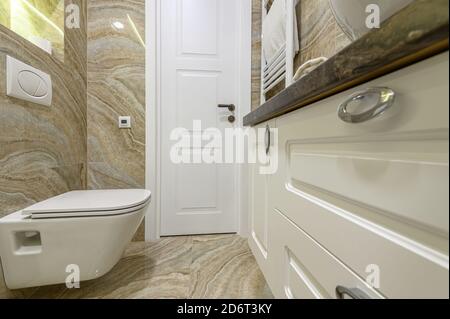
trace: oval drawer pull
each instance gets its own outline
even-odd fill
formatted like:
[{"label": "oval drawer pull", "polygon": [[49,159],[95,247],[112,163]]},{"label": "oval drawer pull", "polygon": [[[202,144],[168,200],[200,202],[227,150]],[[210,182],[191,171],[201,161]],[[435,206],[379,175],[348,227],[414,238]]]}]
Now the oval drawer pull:
[{"label": "oval drawer pull", "polygon": [[338,286],[336,289],[337,299],[345,299],[346,295],[352,298],[353,299],[371,299],[366,293],[361,290],[357,288],[350,289],[342,286]]},{"label": "oval drawer pull", "polygon": [[[396,94],[391,88],[376,87],[372,88],[369,88],[361,92],[355,93],[339,106],[338,115],[341,120],[347,123],[361,123],[372,119],[382,114],[391,107],[393,106]],[[355,106],[359,109],[363,110],[359,112],[353,112],[349,111],[349,107],[353,104],[359,104]]]}]

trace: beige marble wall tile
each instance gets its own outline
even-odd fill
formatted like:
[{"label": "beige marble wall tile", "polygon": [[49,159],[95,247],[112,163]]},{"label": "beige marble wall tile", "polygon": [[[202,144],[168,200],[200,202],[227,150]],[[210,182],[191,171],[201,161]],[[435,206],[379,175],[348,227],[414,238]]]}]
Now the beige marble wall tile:
[{"label": "beige marble wall tile", "polygon": [[300,0],[300,13],[299,17],[300,23],[300,54],[298,59],[296,65],[299,66],[309,60],[315,58],[322,56],[329,58],[351,43],[338,26],[330,7],[328,0]]},{"label": "beige marble wall tile", "polygon": [[[67,58],[64,63],[43,51],[5,27],[0,26],[0,204],[0,217],[22,208],[36,201],[40,201],[66,190],[84,188],[86,179],[86,85],[87,81],[86,66],[86,8],[83,1],[79,0],[82,23],[80,29],[67,29],[65,52]],[[7,54],[50,74],[53,82],[53,101],[50,107],[42,106],[6,96],[6,88],[5,75]],[[44,177],[48,173],[48,178]]]},{"label": "beige marble wall tile", "polygon": [[262,24],[262,0],[252,0],[252,74],[251,72],[252,80],[252,90],[251,95],[252,99],[251,104],[253,110],[260,106],[261,94],[261,52],[262,46],[261,42]]},{"label": "beige marble wall tile", "polygon": [[[145,41],[145,0],[88,0],[88,9],[88,131],[88,189],[95,189],[140,188],[145,187],[145,47],[141,41]],[[118,116],[132,116],[132,129],[120,130],[118,126]],[[134,240],[144,240],[143,225]],[[123,24],[123,29],[113,28],[113,22],[119,22]]]},{"label": "beige marble wall tile", "polygon": [[[101,0],[89,0],[88,5],[88,135],[88,155],[89,171],[88,186],[95,189],[106,188],[143,187],[145,182],[145,50],[131,26],[128,16],[132,19],[142,37],[144,37],[145,19],[145,1]],[[118,117],[122,115],[128,115],[132,117],[133,128],[129,130],[119,130]],[[121,30],[117,30],[112,27],[114,21],[120,21],[125,27]]]},{"label": "beige marble wall tile", "polygon": [[[28,163],[26,159],[19,157],[12,157],[10,161],[0,167],[0,190],[3,190],[0,194],[0,207],[8,207],[8,211],[14,212],[24,208],[42,200],[59,195],[59,194],[73,190],[85,189],[85,168],[84,164],[77,164],[68,166],[42,167],[36,167],[32,164]],[[39,162],[39,157],[33,159]]]}]

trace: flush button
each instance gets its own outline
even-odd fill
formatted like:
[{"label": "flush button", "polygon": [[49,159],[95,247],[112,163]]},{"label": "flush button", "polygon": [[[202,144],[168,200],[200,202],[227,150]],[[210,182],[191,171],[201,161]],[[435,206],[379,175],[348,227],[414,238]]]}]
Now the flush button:
[{"label": "flush button", "polygon": [[21,71],[18,76],[18,81],[20,86],[27,94],[31,96],[35,96],[36,92],[41,84],[42,80],[38,75],[30,71]]},{"label": "flush button", "polygon": [[45,82],[41,81],[40,85],[36,91],[34,95],[34,96],[39,98],[42,97],[46,96],[48,92],[48,88]]}]

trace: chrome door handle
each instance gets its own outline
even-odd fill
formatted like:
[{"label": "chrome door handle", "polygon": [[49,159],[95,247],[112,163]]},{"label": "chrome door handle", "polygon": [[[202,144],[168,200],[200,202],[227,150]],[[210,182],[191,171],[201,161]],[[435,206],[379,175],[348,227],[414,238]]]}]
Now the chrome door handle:
[{"label": "chrome door handle", "polygon": [[336,291],[337,299],[344,299],[346,295],[352,298],[353,299],[373,299],[361,290],[357,288],[352,288],[352,289],[341,286],[337,286]]},{"label": "chrome door handle", "polygon": [[[396,95],[393,89],[381,87],[375,87],[373,88],[369,88],[361,92],[356,93],[351,96],[339,106],[338,115],[341,120],[347,123],[362,123],[377,117],[393,106]],[[348,110],[349,106],[356,103],[359,103],[358,108],[362,108],[362,111],[353,113]]]},{"label": "chrome door handle", "polygon": [[271,134],[270,127],[268,124],[266,127],[265,143],[266,149],[265,148],[266,154],[267,155],[269,155],[270,151],[271,141]]}]

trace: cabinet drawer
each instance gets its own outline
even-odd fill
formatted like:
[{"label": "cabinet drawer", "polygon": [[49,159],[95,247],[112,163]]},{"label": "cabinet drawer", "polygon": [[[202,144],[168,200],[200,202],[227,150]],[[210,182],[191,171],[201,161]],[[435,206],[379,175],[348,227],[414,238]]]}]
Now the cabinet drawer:
[{"label": "cabinet drawer", "polygon": [[[394,231],[389,227],[376,223],[376,216],[371,219],[361,217],[361,210],[354,214],[355,209],[349,203],[348,207],[345,202],[339,203],[331,198],[327,198],[321,195],[314,196],[312,191],[308,193],[286,191],[286,196],[280,198],[285,200],[279,206],[285,209],[286,216],[318,242],[340,260],[362,277],[366,276],[366,271],[372,264],[380,269],[380,293],[389,298],[448,298],[449,281],[448,270],[448,256]],[[268,238],[271,238],[276,230],[271,228]]]},{"label": "cabinet drawer", "polygon": [[[388,298],[448,298],[449,281],[448,272],[449,209],[448,190],[449,182],[448,159],[448,52],[441,55],[386,76],[278,119],[279,137],[279,172],[273,177],[275,206],[292,221],[360,276],[364,278],[367,265],[376,265],[381,271],[381,293]],[[350,94],[368,87],[389,87],[397,93],[397,99],[391,110],[379,117],[365,123],[349,124],[340,120],[336,113],[337,108]]]},{"label": "cabinet drawer", "polygon": [[[311,187],[336,195],[381,212],[386,215],[449,237],[449,172],[448,163],[449,151],[448,136],[449,132],[448,67],[448,53],[446,53],[326,100],[278,120],[281,157],[284,158],[285,182],[296,188]],[[397,93],[397,97],[392,108],[384,114],[367,122],[356,124],[346,123],[339,119],[336,111],[338,106],[352,94],[368,87],[381,87],[389,87]]]},{"label": "cabinet drawer", "polygon": [[[413,140],[421,137],[429,140],[437,132],[448,133],[449,123],[449,54],[447,50],[447,52],[351,89],[287,114],[276,119],[278,129],[286,134],[296,134],[296,139],[320,142],[322,139],[337,138],[341,139],[350,137],[354,140],[368,138],[374,136],[383,137],[388,140],[395,135],[395,140]],[[380,115],[358,123],[348,123],[341,120],[338,114],[338,109],[340,105],[356,92],[360,92],[372,87],[386,87],[395,91],[396,97],[392,107]],[[350,105],[349,110],[357,114],[357,105],[352,111]],[[373,99],[368,95],[368,101]]]},{"label": "cabinet drawer", "polygon": [[384,298],[378,292],[369,285],[366,281],[351,270],[299,228],[278,211],[273,211],[270,216],[271,238],[269,249],[271,254],[270,259],[270,279],[272,289],[276,297],[294,299],[330,299],[337,298],[336,288],[340,286],[352,289],[357,289],[365,294],[370,298]]}]

